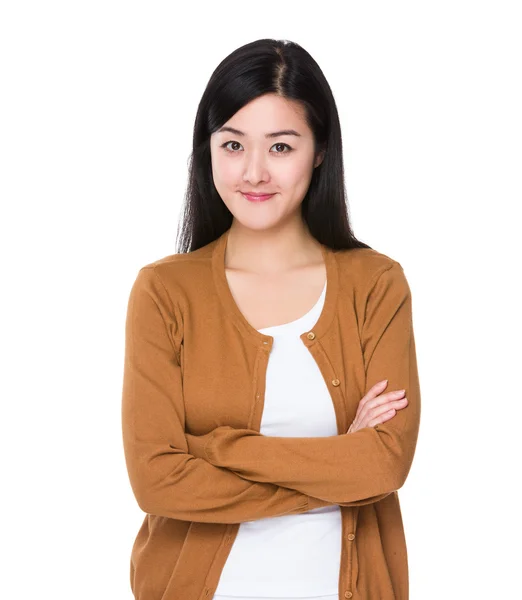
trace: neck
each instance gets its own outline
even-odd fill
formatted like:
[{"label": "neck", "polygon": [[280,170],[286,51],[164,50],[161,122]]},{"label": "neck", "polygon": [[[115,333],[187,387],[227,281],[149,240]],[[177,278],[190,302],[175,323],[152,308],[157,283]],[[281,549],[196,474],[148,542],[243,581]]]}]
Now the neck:
[{"label": "neck", "polygon": [[302,220],[284,226],[260,230],[251,229],[234,220],[228,234],[225,261],[226,268],[235,269],[258,273],[277,273],[304,266],[316,262],[322,262],[321,244],[310,234],[308,227]]}]

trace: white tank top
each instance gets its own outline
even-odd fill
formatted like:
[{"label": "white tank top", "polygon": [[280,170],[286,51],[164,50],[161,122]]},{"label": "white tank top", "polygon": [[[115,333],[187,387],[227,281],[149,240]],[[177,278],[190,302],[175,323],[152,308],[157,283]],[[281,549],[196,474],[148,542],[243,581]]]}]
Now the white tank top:
[{"label": "white tank top", "polygon": [[[238,533],[223,570],[214,596],[215,600],[254,599],[258,597],[283,598],[331,596],[332,600],[338,596],[341,550],[341,512],[338,504],[301,513],[240,523]],[[260,432],[266,436],[299,437],[329,436],[338,435],[335,412],[330,393],[318,366],[310,352],[298,336],[313,328],[323,308],[327,285],[310,311],[298,319],[288,323],[257,330],[262,333],[273,336],[274,340],[267,367],[265,399]]]}]

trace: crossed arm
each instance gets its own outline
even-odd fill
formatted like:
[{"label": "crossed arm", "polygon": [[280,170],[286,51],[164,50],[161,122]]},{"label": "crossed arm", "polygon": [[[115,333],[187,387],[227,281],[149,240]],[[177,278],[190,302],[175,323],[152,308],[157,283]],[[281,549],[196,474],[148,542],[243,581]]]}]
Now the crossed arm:
[{"label": "crossed arm", "polygon": [[131,487],[139,506],[144,512],[181,520],[214,523],[237,523],[288,514],[300,513],[331,504],[301,492],[274,484],[248,481],[232,471],[215,466],[202,457],[191,453],[187,444],[182,389],[182,376],[176,349],[179,343],[181,317],[158,276],[152,267],[144,267],[138,273],[129,296],[125,332],[125,348],[122,402],[122,430],[125,459]]},{"label": "crossed arm", "polygon": [[179,344],[181,316],[152,265],[140,270],[132,287],[127,310],[122,408],[122,428],[125,458],[130,481],[136,500],[144,512],[188,521],[234,523],[306,511],[331,504],[354,506],[378,501],[403,485],[413,460],[420,418],[420,397],[411,314],[411,297],[409,287],[399,262],[376,276],[369,292],[361,338],[369,386],[386,377],[392,389],[405,388],[409,403],[386,423],[344,435],[314,438],[267,437],[254,430],[220,427],[203,436],[194,436],[185,432],[181,371],[176,350]]},{"label": "crossed arm", "polygon": [[255,430],[221,426],[202,436],[186,435],[189,450],[203,457],[212,465],[224,468],[252,482],[275,484],[339,505],[365,504],[379,500],[404,485],[413,460],[420,421],[420,393],[412,318],[412,305],[410,289],[401,265],[394,261],[390,267],[376,275],[369,292],[361,337],[368,388],[386,377],[391,389],[405,389],[409,404],[385,423],[361,429],[353,433],[326,437],[298,437],[294,438],[266,436]]}]

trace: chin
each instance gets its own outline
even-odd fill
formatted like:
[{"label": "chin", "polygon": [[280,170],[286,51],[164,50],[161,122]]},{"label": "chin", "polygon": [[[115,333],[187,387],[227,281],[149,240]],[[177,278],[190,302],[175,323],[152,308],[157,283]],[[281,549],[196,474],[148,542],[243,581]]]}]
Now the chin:
[{"label": "chin", "polygon": [[233,214],[234,218],[243,228],[249,229],[253,231],[262,231],[271,229],[279,225],[280,221],[279,219],[262,218],[258,218],[251,216],[253,215],[243,216],[240,214]]}]

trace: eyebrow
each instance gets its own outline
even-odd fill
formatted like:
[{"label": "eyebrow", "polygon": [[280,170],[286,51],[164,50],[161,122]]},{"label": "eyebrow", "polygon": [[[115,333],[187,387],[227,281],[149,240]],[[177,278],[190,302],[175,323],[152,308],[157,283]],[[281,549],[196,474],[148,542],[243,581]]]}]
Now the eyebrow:
[{"label": "eyebrow", "polygon": [[[277,131],[276,132],[265,134],[265,138],[274,138],[282,136],[294,136],[301,137],[301,134],[296,131],[292,129],[285,130]],[[225,132],[229,132],[239,136],[245,136],[245,133],[232,127],[225,126],[221,128],[215,133]]]}]

